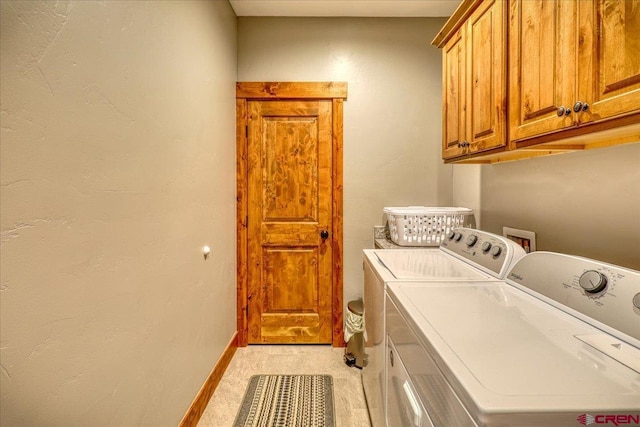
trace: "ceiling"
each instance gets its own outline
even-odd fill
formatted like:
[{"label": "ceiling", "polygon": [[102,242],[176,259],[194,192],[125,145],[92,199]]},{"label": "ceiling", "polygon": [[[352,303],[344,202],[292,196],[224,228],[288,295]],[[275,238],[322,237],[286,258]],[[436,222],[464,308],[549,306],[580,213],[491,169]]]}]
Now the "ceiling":
[{"label": "ceiling", "polygon": [[461,0],[229,0],[237,16],[284,16],[307,17],[449,17],[459,4]]}]

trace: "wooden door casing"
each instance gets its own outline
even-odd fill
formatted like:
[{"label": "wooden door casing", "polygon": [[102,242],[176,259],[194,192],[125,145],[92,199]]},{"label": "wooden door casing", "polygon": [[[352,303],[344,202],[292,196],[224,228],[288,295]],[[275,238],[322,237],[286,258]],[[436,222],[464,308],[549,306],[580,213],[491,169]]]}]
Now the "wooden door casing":
[{"label": "wooden door casing", "polygon": [[[236,86],[237,212],[237,312],[238,346],[246,346],[249,342],[249,320],[250,304],[265,298],[275,311],[282,311],[283,303],[306,307],[306,316],[290,315],[295,322],[306,321],[306,326],[293,325],[293,329],[287,329],[291,336],[304,336],[314,331],[314,327],[308,323],[310,317],[317,316],[311,312],[321,310],[324,321],[329,314],[329,333],[325,328],[320,335],[334,346],[344,346],[343,335],[343,279],[342,256],[343,225],[342,217],[343,207],[342,162],[343,102],[347,96],[347,84],[342,82],[239,82]],[[260,226],[260,233],[264,232],[266,245],[258,252],[249,250],[250,227],[255,223],[249,217],[249,170],[258,162],[255,155],[249,155],[249,104],[254,101],[264,101],[268,100],[294,102],[323,101],[324,116],[329,105],[331,150],[330,161],[330,218],[326,221],[314,221],[316,233],[325,222],[328,227],[329,238],[318,246],[319,233],[299,234],[301,245],[292,250],[280,251],[276,244],[286,233],[270,233],[275,229],[273,224]],[[315,301],[316,293],[309,271],[320,270],[316,259],[321,251],[330,251],[331,271],[319,274],[331,276],[329,306],[323,303],[321,309],[308,308],[308,301]],[[291,273],[280,271],[302,263],[304,267],[296,268],[305,278],[303,284],[308,291],[295,301],[287,300],[285,294],[290,284],[281,280]],[[270,283],[279,282],[284,284],[284,293],[274,294],[275,289],[268,290],[256,296],[249,288],[249,275],[253,267],[252,275],[266,275]],[[273,327],[273,318],[287,318],[280,313],[273,317],[266,316],[266,323],[260,326],[260,335],[264,325],[267,336],[282,326]],[[252,266],[259,259],[261,263],[265,252],[263,272]],[[283,260],[287,251],[293,254],[293,262]],[[303,129],[310,121],[299,117],[298,121]],[[303,210],[296,206],[294,214],[305,217]],[[319,342],[320,338],[307,338],[305,342]],[[299,222],[306,226],[311,222],[308,218]],[[281,125],[286,127],[286,120],[281,120]],[[293,340],[285,339],[280,341],[285,342]],[[260,211],[261,218],[263,214],[261,206]]]},{"label": "wooden door casing", "polygon": [[332,228],[331,168],[332,164],[331,101],[248,101],[248,160],[249,249],[250,260],[248,272],[248,343],[331,343],[332,252],[330,242],[320,237],[321,232]]}]

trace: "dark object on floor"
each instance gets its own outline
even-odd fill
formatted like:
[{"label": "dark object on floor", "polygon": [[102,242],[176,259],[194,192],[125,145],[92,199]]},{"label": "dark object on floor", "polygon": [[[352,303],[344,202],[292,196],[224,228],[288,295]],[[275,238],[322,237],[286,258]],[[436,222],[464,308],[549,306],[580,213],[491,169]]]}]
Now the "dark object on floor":
[{"label": "dark object on floor", "polygon": [[333,387],[333,381],[331,375],[256,375],[251,378],[241,406],[234,422],[234,427],[335,427]]},{"label": "dark object on floor", "polygon": [[355,366],[356,362],[356,357],[353,355],[349,353],[345,353],[344,356],[344,360],[346,365],[351,367]]}]

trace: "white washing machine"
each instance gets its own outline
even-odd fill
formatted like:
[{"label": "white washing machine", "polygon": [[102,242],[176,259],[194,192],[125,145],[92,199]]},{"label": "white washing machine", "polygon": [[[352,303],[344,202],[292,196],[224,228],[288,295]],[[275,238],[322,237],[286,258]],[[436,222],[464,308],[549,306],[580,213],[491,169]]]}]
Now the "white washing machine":
[{"label": "white washing machine", "polygon": [[442,281],[489,282],[502,279],[513,263],[526,254],[521,247],[504,237],[474,229],[458,228],[449,233],[439,248],[423,249],[364,250],[364,298],[365,346],[365,359],[362,371],[362,380],[370,416],[373,427],[385,426],[386,412],[385,408],[386,394],[385,368],[386,340],[385,315],[385,291],[388,284],[397,281]]},{"label": "white washing machine", "polygon": [[503,282],[392,282],[388,284],[386,311],[388,337],[387,414],[389,426],[488,426],[527,426],[640,425],[640,272],[588,259],[546,252],[534,252],[523,257],[511,270]]}]

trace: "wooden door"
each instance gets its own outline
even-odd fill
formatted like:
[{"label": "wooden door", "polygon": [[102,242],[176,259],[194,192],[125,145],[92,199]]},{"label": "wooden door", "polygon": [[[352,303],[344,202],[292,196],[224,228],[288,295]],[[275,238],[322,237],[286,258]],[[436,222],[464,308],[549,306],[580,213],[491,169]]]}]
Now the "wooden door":
[{"label": "wooden door", "polygon": [[589,103],[588,110],[577,115],[580,123],[603,120],[615,116],[640,110],[640,0],[598,0],[591,2],[579,2],[579,32],[580,36],[578,53],[579,61],[578,73],[579,77],[578,95],[575,100]]},{"label": "wooden door", "polygon": [[332,227],[332,104],[330,100],[286,101],[248,101],[248,343],[332,343],[331,305],[332,297],[332,246],[329,237]]},{"label": "wooden door", "polygon": [[572,107],[575,101],[576,87],[576,2],[563,0],[547,0],[543,1],[514,1],[510,3],[509,22],[509,116],[510,140],[515,142],[576,125],[573,114],[558,116],[558,109]]},{"label": "wooden door", "polygon": [[460,29],[446,44],[443,49],[443,158],[447,159],[464,155],[465,129],[466,120],[465,115],[465,86],[466,59],[464,45],[463,29]]},{"label": "wooden door", "polygon": [[467,75],[466,79],[467,89],[466,137],[470,144],[467,148],[469,154],[507,146],[506,129],[506,37],[504,29],[506,8],[506,1],[498,1],[483,1],[477,10],[470,17],[466,33],[467,67]]}]

